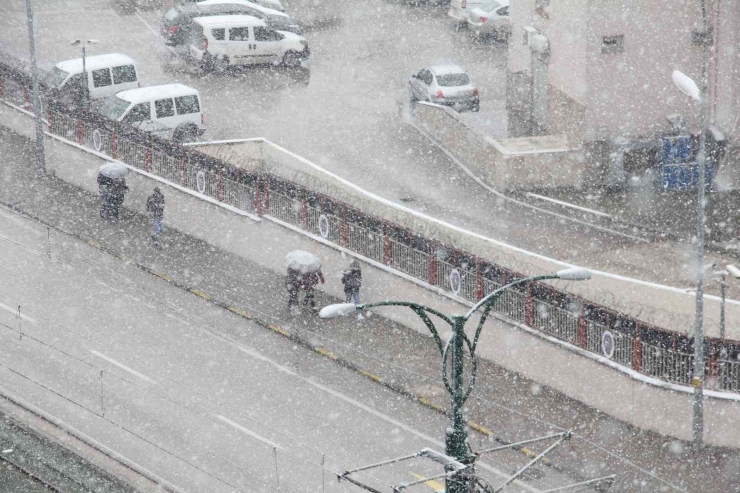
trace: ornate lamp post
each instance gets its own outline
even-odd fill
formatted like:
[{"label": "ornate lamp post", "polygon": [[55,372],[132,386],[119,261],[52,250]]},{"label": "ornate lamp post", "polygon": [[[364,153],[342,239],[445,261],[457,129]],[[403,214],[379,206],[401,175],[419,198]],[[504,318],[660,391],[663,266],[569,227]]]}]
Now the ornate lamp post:
[{"label": "ornate lamp post", "polygon": [[[447,455],[464,464],[472,464],[475,458],[469,452],[467,430],[463,413],[463,406],[473,389],[477,372],[477,359],[475,352],[480,334],[487,318],[497,299],[508,289],[521,284],[550,279],[558,279],[575,281],[586,280],[591,277],[591,272],[582,268],[569,268],[553,274],[530,277],[512,282],[494,291],[482,299],[464,315],[454,315],[449,317],[436,310],[416,303],[400,301],[387,301],[355,305],[350,303],[333,304],[323,308],[319,314],[321,318],[334,318],[348,315],[367,308],[386,306],[407,306],[420,317],[430,331],[442,357],[441,365],[443,382],[451,398],[452,422],[446,433],[445,451]],[[448,476],[445,492],[450,493],[466,493],[468,478],[460,475]],[[449,340],[444,345],[437,329],[428,315],[432,314],[451,326],[452,334]],[[467,322],[479,309],[483,310],[472,340],[465,334],[464,327]],[[466,389],[463,378],[464,368],[463,359],[466,347],[472,360],[471,377]],[[448,357],[450,360],[448,377]]]}]

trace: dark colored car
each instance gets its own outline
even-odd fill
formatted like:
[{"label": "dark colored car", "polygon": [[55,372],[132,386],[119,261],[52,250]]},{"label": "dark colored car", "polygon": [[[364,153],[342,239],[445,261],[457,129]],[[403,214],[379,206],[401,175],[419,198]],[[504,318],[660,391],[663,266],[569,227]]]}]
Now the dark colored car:
[{"label": "dark colored car", "polygon": [[192,3],[174,7],[165,13],[160,25],[160,32],[166,44],[173,46],[189,43],[192,20],[197,17],[202,17],[228,15],[249,15],[262,20],[273,30],[286,31],[301,35],[303,30],[294,23],[292,19],[284,13],[270,9],[242,0],[236,0],[232,3],[225,1],[212,0],[200,3]]}]

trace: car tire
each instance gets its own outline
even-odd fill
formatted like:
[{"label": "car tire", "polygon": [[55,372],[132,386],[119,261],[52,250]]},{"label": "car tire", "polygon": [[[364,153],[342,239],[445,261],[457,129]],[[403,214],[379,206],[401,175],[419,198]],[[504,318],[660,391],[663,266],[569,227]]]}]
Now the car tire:
[{"label": "car tire", "polygon": [[285,67],[292,68],[296,68],[300,67],[300,60],[297,53],[293,51],[289,51],[284,54],[283,58],[282,63]]},{"label": "car tire", "polygon": [[198,128],[194,124],[190,123],[188,124],[181,124],[177,126],[173,132],[171,140],[176,143],[181,144],[188,142],[192,142],[196,140],[198,133]]}]

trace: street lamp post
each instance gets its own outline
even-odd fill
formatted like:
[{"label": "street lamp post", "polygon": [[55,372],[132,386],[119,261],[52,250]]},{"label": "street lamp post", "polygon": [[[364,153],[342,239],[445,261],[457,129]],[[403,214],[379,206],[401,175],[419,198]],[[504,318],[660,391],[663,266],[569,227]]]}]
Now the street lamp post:
[{"label": "street lamp post", "polygon": [[86,46],[93,44],[97,44],[99,42],[93,39],[87,40],[83,40],[79,39],[71,42],[71,46],[82,46],[82,72],[84,88],[84,96],[85,104],[86,108],[89,108],[90,101],[89,82],[87,73],[86,68]]},{"label": "street lamp post", "polygon": [[[323,308],[319,314],[321,318],[334,318],[351,314],[363,309],[384,306],[407,306],[420,317],[430,331],[441,354],[442,379],[447,390],[451,397],[451,427],[446,431],[445,453],[463,464],[472,464],[475,457],[468,453],[469,448],[466,423],[463,414],[463,406],[473,389],[477,372],[477,360],[475,352],[479,336],[487,318],[497,299],[508,289],[514,286],[549,279],[557,279],[577,281],[589,279],[592,274],[585,268],[569,268],[553,274],[530,277],[512,282],[494,291],[482,299],[465,314],[448,317],[436,310],[416,303],[400,301],[387,301],[355,305],[350,303],[335,304]],[[445,492],[450,493],[466,493],[469,479],[458,474],[448,477]],[[446,344],[443,343],[438,331],[429,316],[430,314],[439,318],[450,326],[452,334]],[[465,334],[464,327],[468,320],[482,307],[482,313],[472,340]],[[466,389],[464,383],[464,355],[466,346],[471,358],[471,377]],[[447,374],[448,356],[450,360],[449,378]]]},{"label": "street lamp post", "polygon": [[35,114],[36,132],[36,154],[37,178],[43,178],[46,174],[46,169],[45,156],[42,111],[38,78],[38,74],[35,45],[35,33],[31,0],[26,0],[25,4],[29,37],[32,86],[33,110]]},{"label": "street lamp post", "polygon": [[703,258],[705,214],[706,162],[706,134],[708,57],[708,47],[709,37],[706,7],[706,0],[700,0],[704,38],[702,45],[702,67],[701,86],[697,85],[691,78],[677,70],[673,72],[673,81],[680,91],[700,103],[700,130],[699,149],[697,155],[698,178],[697,183],[696,240],[696,288],[695,311],[694,355],[693,376],[690,382],[695,389],[692,417],[692,439],[695,444],[701,445],[703,441],[704,426],[703,409],[703,389],[705,377],[704,333],[703,320],[703,299],[704,295],[703,276]]}]

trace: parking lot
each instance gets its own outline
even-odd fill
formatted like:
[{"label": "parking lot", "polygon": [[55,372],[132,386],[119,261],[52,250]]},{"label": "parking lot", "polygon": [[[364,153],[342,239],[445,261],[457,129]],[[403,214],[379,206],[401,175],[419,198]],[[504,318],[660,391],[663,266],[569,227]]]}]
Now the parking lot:
[{"label": "parking lot", "polygon": [[[432,189],[444,191],[449,174],[447,157],[428,146],[425,140],[399,118],[400,105],[406,95],[406,81],[410,74],[433,63],[454,61],[468,69],[481,91],[482,111],[503,107],[505,45],[472,43],[466,32],[455,32],[444,8],[417,8],[371,0],[360,10],[351,2],[329,0],[339,22],[305,32],[312,51],[310,79],[301,73],[270,67],[202,77],[160,41],[158,35],[161,11],[122,9],[109,0],[36,2],[39,64],[47,69],[60,60],[80,57],[80,49],[69,45],[73,39],[95,39],[100,42],[89,49],[89,54],[121,52],[138,61],[141,81],[147,85],[180,81],[201,91],[208,130],[203,139],[218,139],[263,136],[281,144],[327,168],[391,199],[410,198],[423,201]],[[0,42],[5,49],[27,58],[28,42],[22,0],[11,0],[2,9],[10,14],[2,16]]]},{"label": "parking lot", "polygon": [[[80,57],[80,49],[69,44],[76,39],[96,39],[89,54],[122,52],[137,61],[142,85],[181,82],[200,90],[207,131],[202,139],[211,140],[262,136],[276,142],[372,192],[461,227],[534,252],[597,269],[681,287],[691,279],[680,267],[691,253],[682,245],[665,249],[669,255],[626,234],[547,214],[504,200],[484,190],[447,155],[414,128],[404,116],[408,76],[431,64],[454,62],[467,69],[480,90],[481,113],[464,113],[464,117],[487,127],[501,127],[501,115],[504,111],[507,45],[492,42],[480,43],[465,30],[456,30],[444,7],[414,7],[386,0],[369,0],[362,3],[326,0],[319,11],[331,20],[309,27],[305,34],[312,52],[311,73],[268,67],[204,76],[159,40],[160,9],[124,9],[118,0],[52,0],[35,3],[38,57],[41,68],[51,68],[57,61]],[[0,18],[0,49],[28,60],[28,39],[23,0],[6,0]],[[614,251],[633,251],[638,262],[615,262]]]}]

